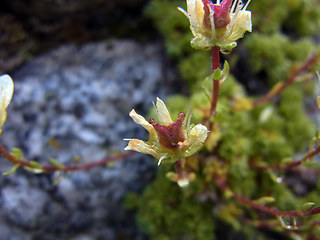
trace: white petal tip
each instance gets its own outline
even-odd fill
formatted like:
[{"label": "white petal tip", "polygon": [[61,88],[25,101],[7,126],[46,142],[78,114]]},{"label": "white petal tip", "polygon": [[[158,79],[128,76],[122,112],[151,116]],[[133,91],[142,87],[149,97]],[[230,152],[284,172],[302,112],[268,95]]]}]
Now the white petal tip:
[{"label": "white petal tip", "polygon": [[133,117],[131,116],[136,114],[136,111],[133,109],[132,109],[129,114],[130,117]]},{"label": "white petal tip", "polygon": [[4,106],[7,107],[11,100],[13,94],[14,88],[14,83],[12,79],[9,75],[5,74],[0,76],[0,86],[1,98],[3,98]]},{"label": "white petal tip", "polygon": [[130,146],[128,146],[123,149],[126,151],[132,150]]},{"label": "white petal tip", "polygon": [[182,179],[177,182],[180,187],[184,187],[188,186],[190,181],[187,179]]}]

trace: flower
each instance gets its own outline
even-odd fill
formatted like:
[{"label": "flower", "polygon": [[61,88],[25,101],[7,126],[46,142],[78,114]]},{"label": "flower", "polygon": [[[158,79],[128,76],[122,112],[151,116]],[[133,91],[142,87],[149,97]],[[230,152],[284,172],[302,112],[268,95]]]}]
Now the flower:
[{"label": "flower", "polygon": [[6,120],[7,116],[6,112],[6,108],[7,108],[12,98],[14,87],[13,81],[9,75],[1,75],[0,78],[0,135],[1,133],[1,129]]},{"label": "flower", "polygon": [[196,177],[195,173],[183,172],[179,173],[169,172],[165,175],[172,181],[175,182],[181,187],[185,187],[189,185],[190,181],[193,181]]},{"label": "flower", "polygon": [[137,139],[124,139],[129,141],[128,145],[124,150],[132,150],[146,154],[152,155],[154,157],[159,160],[158,165],[164,160],[172,162],[192,155],[199,151],[207,137],[208,131],[204,125],[198,124],[194,126],[189,123],[190,119],[188,119],[184,113],[179,113],[178,118],[175,122],[172,120],[169,112],[164,103],[161,99],[158,98],[155,106],[159,124],[155,119],[151,119],[148,121],[143,117],[132,110],[129,115],[136,123],[144,127],[148,131],[150,136],[148,141],[144,141]]},{"label": "flower", "polygon": [[178,9],[190,20],[190,27],[194,37],[191,42],[192,47],[199,49],[209,49],[215,46],[220,47],[223,53],[228,53],[237,45],[236,41],[243,36],[246,31],[250,32],[252,31],[251,12],[246,10],[251,0],[248,1],[246,5],[243,4],[241,0],[224,0],[221,4],[219,0],[214,4],[209,0],[187,0],[187,11],[179,7]]}]

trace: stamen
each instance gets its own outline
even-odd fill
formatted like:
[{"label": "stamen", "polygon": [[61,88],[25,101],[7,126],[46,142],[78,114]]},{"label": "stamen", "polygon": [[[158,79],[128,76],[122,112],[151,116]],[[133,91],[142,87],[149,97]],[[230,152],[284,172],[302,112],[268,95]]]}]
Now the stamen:
[{"label": "stamen", "polygon": [[243,8],[242,10],[246,10],[246,9],[251,1],[252,0],[248,0],[246,4]]},{"label": "stamen", "polygon": [[166,157],[166,155],[165,155],[161,156],[161,157],[158,162],[158,167],[161,163],[163,159],[164,160]]},{"label": "stamen", "polygon": [[[188,14],[188,12],[187,11],[180,7],[177,7],[177,9],[181,12],[188,18],[192,17]],[[153,104],[154,104],[154,103],[153,102]]]},{"label": "stamen", "polygon": [[238,0],[234,1],[234,2],[231,8],[230,13],[233,13],[235,9],[235,8],[238,4]]}]

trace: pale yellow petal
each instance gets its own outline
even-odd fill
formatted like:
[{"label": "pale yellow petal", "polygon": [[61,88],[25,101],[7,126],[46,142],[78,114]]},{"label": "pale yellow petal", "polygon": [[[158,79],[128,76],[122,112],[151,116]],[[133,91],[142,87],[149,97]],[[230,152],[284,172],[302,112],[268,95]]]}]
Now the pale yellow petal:
[{"label": "pale yellow petal", "polygon": [[162,100],[158,98],[157,99],[156,108],[158,119],[160,123],[161,124],[167,126],[173,123],[172,119],[171,118],[170,114],[166,106]]},{"label": "pale yellow petal", "polygon": [[202,143],[206,140],[208,132],[207,127],[201,124],[197,124],[197,125],[193,127],[189,133],[188,137],[188,141],[192,143],[193,142],[198,142]]},{"label": "pale yellow petal", "polygon": [[134,109],[129,113],[129,115],[134,121],[136,123],[142,126],[149,132],[150,136],[150,140],[153,141],[156,139],[157,139],[157,134],[155,130],[151,124],[142,116],[136,113]]},{"label": "pale yellow petal", "polygon": [[228,28],[227,33],[225,37],[226,38],[225,41],[227,42],[231,42],[236,41],[241,38],[242,38],[246,31],[251,32],[252,30],[251,11],[241,11],[236,15],[238,16],[233,16],[236,14],[231,14],[232,20],[233,18],[233,23],[229,24],[227,28]]},{"label": "pale yellow petal", "polygon": [[131,150],[139,152],[144,154],[148,154],[151,155],[156,158],[159,158],[159,156],[158,154],[152,146],[141,140],[137,139],[133,139],[129,141],[128,146],[123,150]]},{"label": "pale yellow petal", "polygon": [[190,16],[190,21],[192,26],[195,27],[201,27],[203,22],[204,16],[204,6],[201,0],[187,0],[187,9],[188,13]]},{"label": "pale yellow petal", "polygon": [[238,18],[237,19],[236,23],[239,27],[240,28],[245,30],[249,32],[252,32],[252,26],[251,15],[251,11],[241,11],[239,14]]},{"label": "pale yellow petal", "polygon": [[189,133],[188,136],[187,140],[188,148],[186,151],[186,153],[185,157],[190,156],[196,153],[202,146],[207,137],[208,133],[208,132],[207,128],[203,125],[202,124],[198,124],[192,128]]},{"label": "pale yellow petal", "polygon": [[4,75],[0,76],[0,129],[4,123],[6,119],[6,109],[10,102],[12,98],[14,88],[14,84],[13,81],[9,75]]}]

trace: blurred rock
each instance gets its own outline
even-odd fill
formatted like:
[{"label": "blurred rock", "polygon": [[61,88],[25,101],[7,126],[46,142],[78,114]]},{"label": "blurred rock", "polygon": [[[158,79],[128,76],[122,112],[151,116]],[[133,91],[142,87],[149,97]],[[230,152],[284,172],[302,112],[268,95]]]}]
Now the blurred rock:
[{"label": "blurred rock", "polygon": [[[2,3],[2,10],[0,10],[0,14],[10,14],[18,23],[11,23],[6,27],[13,28],[17,24],[23,28],[14,32],[8,37],[5,35],[1,37],[11,44],[18,44],[11,40],[23,34],[27,33],[28,37],[28,42],[34,42],[32,53],[37,54],[39,53],[66,42],[82,43],[90,41],[95,41],[112,37],[130,37],[138,38],[150,30],[150,23],[143,16],[142,12],[144,6],[149,0],[92,0],[88,1],[84,0],[50,0],[42,1],[32,0],[28,1],[12,0],[4,0]],[[16,52],[10,53],[11,56],[17,58],[21,57],[20,49],[25,49],[25,43],[20,43]],[[15,68],[9,64],[3,68],[0,64],[0,74]],[[0,18],[0,27],[4,24],[8,24],[4,19]],[[7,57],[2,59],[8,63]]]},{"label": "blurred rock", "polygon": [[1,45],[0,52],[0,74],[7,72],[15,68],[21,64],[30,57],[32,50],[34,46],[34,43],[31,37],[23,28],[22,24],[16,19],[14,15],[6,14],[2,14],[0,17],[0,47]]},{"label": "blurred rock", "polygon": [[[8,118],[3,130],[2,142],[9,148],[18,147],[22,149],[26,158],[36,160],[48,166],[48,158],[53,157],[65,164],[75,164],[74,157],[80,160],[80,164],[101,160],[107,155],[113,155],[122,150],[126,144],[123,138],[146,138],[146,130],[133,122],[127,114],[134,107],[140,114],[145,114],[157,96],[163,97],[174,91],[173,73],[163,62],[161,46],[154,44],[148,44],[129,41],[108,41],[110,42],[91,43],[77,46],[72,44],[62,46],[34,59],[12,74],[15,84],[13,100],[8,109]],[[69,173],[59,173],[35,175],[24,170],[18,170],[15,174],[0,178],[0,224],[1,240],[52,240],[99,239],[103,240],[122,239],[147,239],[136,228],[133,214],[123,209],[122,204],[123,197],[130,191],[141,191],[153,177],[155,168],[153,159],[138,154],[129,159],[118,162],[113,168],[100,167],[84,171]],[[1,158],[1,171],[10,169],[10,164]],[[53,184],[56,179],[62,180],[57,186]]]}]

